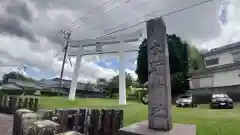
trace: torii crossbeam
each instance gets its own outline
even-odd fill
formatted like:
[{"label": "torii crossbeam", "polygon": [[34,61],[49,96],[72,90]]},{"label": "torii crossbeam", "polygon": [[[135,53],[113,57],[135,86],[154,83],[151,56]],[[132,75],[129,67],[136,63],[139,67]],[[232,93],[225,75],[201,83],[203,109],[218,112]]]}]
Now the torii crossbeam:
[{"label": "torii crossbeam", "polygon": [[[80,67],[82,56],[89,55],[100,54],[115,53],[119,53],[120,59],[119,81],[119,104],[126,104],[126,84],[125,80],[124,61],[124,52],[129,52],[138,51],[138,46],[134,46],[126,47],[128,46],[123,46],[123,44],[127,44],[127,43],[140,41],[140,40],[142,36],[142,31],[140,30],[130,34],[128,34],[116,36],[107,36],[93,39],[81,40],[75,41],[77,40],[70,40],[69,42],[69,46],[68,55],[71,56],[77,56],[76,63],[74,69],[74,73],[72,79],[70,91],[69,96],[69,100],[75,100],[75,96]],[[90,47],[94,47],[94,49],[89,50]],[[119,46],[119,44],[122,44],[122,46]]]}]

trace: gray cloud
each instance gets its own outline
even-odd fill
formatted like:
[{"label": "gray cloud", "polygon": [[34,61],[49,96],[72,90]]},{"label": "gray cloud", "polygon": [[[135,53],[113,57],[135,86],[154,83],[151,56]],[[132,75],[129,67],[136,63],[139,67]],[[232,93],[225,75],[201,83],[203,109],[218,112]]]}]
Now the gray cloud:
[{"label": "gray cloud", "polygon": [[[178,13],[165,17],[163,18],[166,22],[168,33],[174,33],[180,36],[184,39],[193,42],[196,40],[207,41],[213,38],[219,37],[220,33],[221,27],[219,23],[219,10],[222,3],[222,2],[218,0],[219,1],[215,1],[198,6]],[[194,0],[193,2],[189,2],[188,5],[195,3],[202,1],[203,0]],[[181,5],[180,2],[179,5]]]},{"label": "gray cloud", "polygon": [[[15,59],[31,66],[31,65],[40,69],[50,70],[58,74],[61,67],[59,64],[53,64],[54,60],[54,56],[49,55],[39,56],[40,55],[35,56],[36,53],[45,52],[51,49],[51,47],[60,49],[56,44],[64,44],[63,38],[61,36],[57,37],[56,34],[60,29],[64,28],[69,24],[82,16],[87,14],[91,9],[103,3],[108,0],[103,1],[95,0],[88,1],[64,0],[25,0],[27,4],[18,4],[11,2],[6,5],[6,13],[0,13],[0,37],[4,42],[6,37],[1,37],[1,34],[9,34],[30,40],[32,42],[21,43],[30,45],[24,49],[28,51],[20,50],[11,54],[18,54]],[[116,7],[116,5],[100,10],[94,15],[89,17],[86,21],[79,23],[76,27],[72,29],[72,39],[81,39],[103,35],[105,30],[119,26],[117,29],[129,26],[138,22],[145,17],[142,16],[156,9],[165,8],[155,15],[156,17],[172,11],[177,8],[179,8],[199,2],[204,0],[183,0],[179,1],[171,0],[141,0],[135,1],[133,0],[127,4],[123,4],[121,3],[126,0],[119,0],[118,3],[123,5],[116,9],[106,15],[104,12],[106,12]],[[167,27],[168,33],[175,33],[182,38],[191,42],[196,43],[195,41],[204,41],[213,39],[220,34],[220,26],[218,23],[218,13],[220,6],[220,0],[202,5],[170,16],[164,17]],[[105,71],[105,69],[97,67],[97,65],[88,63],[87,66],[83,66],[82,72],[87,73],[83,76],[92,76],[93,78],[100,77],[97,75],[101,72],[104,76],[113,74],[113,71]],[[134,70],[135,65],[133,63],[134,59],[136,59],[136,53],[129,53],[126,62],[127,68]],[[119,33],[125,33],[132,32],[141,28],[145,28],[145,24],[135,27]],[[35,36],[39,38],[50,40],[50,41],[38,43],[31,43],[35,40]],[[28,6],[29,2],[38,13],[33,17]],[[99,58],[104,59],[108,59],[112,56],[107,56],[97,58],[89,57],[92,61],[99,61]],[[67,75],[70,76],[73,69],[69,69]],[[14,42],[9,41],[8,45],[16,43],[19,39]],[[33,48],[37,52],[35,53],[31,52]],[[0,0],[1,2],[10,0]],[[43,57],[43,61],[39,59]],[[29,55],[23,58],[27,54]],[[12,50],[13,48],[8,49]]]},{"label": "gray cloud", "polygon": [[28,25],[23,22],[16,17],[12,16],[8,14],[0,14],[0,29],[1,33],[5,34],[9,34],[24,38],[25,38],[31,41],[36,41],[34,34],[28,26]]},{"label": "gray cloud", "polygon": [[7,13],[20,17],[24,20],[27,21],[31,21],[32,19],[32,15],[30,10],[27,4],[28,3],[26,3],[23,1],[15,0],[11,0],[11,3],[8,4],[5,10],[6,10]]}]

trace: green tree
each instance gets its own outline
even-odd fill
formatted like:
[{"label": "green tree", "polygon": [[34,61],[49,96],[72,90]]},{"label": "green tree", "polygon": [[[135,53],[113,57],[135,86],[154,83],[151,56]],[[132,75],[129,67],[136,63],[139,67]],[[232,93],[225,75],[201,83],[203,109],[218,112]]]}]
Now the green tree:
[{"label": "green tree", "polygon": [[[114,93],[118,93],[119,91],[119,75],[117,75],[113,77],[108,81],[107,80],[103,78],[99,78],[97,81],[97,83],[98,87],[102,88],[106,91],[105,92],[109,93],[109,96],[112,97]],[[127,73],[125,73],[126,88],[130,87],[133,83],[133,79],[131,75]]]},{"label": "green tree", "polygon": [[[189,58],[189,44],[185,42],[182,41],[180,37],[178,37],[174,34],[172,35],[167,35],[168,48],[169,54],[169,62],[170,66],[171,82],[172,94],[173,96],[177,94],[182,93],[189,89],[188,74],[191,64],[189,64],[189,60],[194,61],[190,56]],[[136,74],[138,75],[138,81],[142,84],[143,84],[148,81],[148,66],[147,45],[147,39],[144,39],[142,43],[140,45],[138,53],[137,62]],[[197,69],[201,66],[198,66],[194,69],[198,68]],[[197,50],[195,50],[195,53],[197,53]]]},{"label": "green tree", "polygon": [[[119,75],[114,76],[112,79],[110,79],[109,85],[114,88],[119,88]],[[131,75],[129,73],[125,73],[126,88],[130,87],[133,83],[133,79]]]},{"label": "green tree", "polygon": [[148,67],[147,60],[148,62],[147,49],[147,39],[144,39],[142,43],[140,44],[138,52],[137,63],[136,71],[135,71],[138,76],[138,81],[142,84],[143,84],[148,81]]},{"label": "green tree", "polygon": [[205,65],[204,67],[204,58],[203,56],[199,51],[194,45],[190,45],[188,46],[189,54],[189,72],[195,71],[196,70],[200,70],[204,69]]},{"label": "green tree", "polygon": [[27,77],[22,74],[21,74],[17,72],[10,72],[8,73],[3,75],[2,81],[3,83],[7,83],[10,79],[16,80],[31,81],[35,81],[33,78]]}]

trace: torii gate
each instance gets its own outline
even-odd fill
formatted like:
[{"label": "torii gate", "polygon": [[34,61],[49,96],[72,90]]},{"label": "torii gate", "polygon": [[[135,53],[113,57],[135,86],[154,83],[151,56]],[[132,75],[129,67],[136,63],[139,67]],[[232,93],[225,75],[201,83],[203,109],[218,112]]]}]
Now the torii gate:
[{"label": "torii gate", "polygon": [[[70,100],[74,100],[76,91],[77,84],[79,73],[82,56],[88,55],[99,54],[115,53],[119,53],[120,59],[119,81],[119,104],[126,104],[126,84],[125,80],[124,61],[124,52],[129,52],[138,51],[138,46],[136,46],[128,48],[121,48],[120,44],[133,42],[140,41],[140,40],[142,36],[142,32],[141,30],[130,34],[128,34],[116,36],[108,36],[92,39],[82,40],[78,41],[74,40],[69,40],[69,46],[68,55],[71,56],[77,56],[76,63],[74,69],[74,75],[73,73],[71,84],[70,91],[68,99]],[[87,50],[88,47],[94,47],[94,50]],[[109,48],[104,48],[105,46],[109,46]]]}]

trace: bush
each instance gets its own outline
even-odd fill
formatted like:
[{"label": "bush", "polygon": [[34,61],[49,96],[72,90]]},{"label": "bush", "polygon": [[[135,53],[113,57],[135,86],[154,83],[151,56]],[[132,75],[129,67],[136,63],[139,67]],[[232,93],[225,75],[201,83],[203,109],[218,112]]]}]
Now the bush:
[{"label": "bush", "polygon": [[23,92],[23,90],[13,89],[9,90],[11,89],[4,89],[0,90],[1,91],[1,95],[7,94],[8,95],[21,95]]},{"label": "bush", "polygon": [[[54,91],[46,90],[42,90],[41,93],[41,95],[46,96],[58,96],[58,92]],[[62,93],[59,94],[62,95]]]}]

